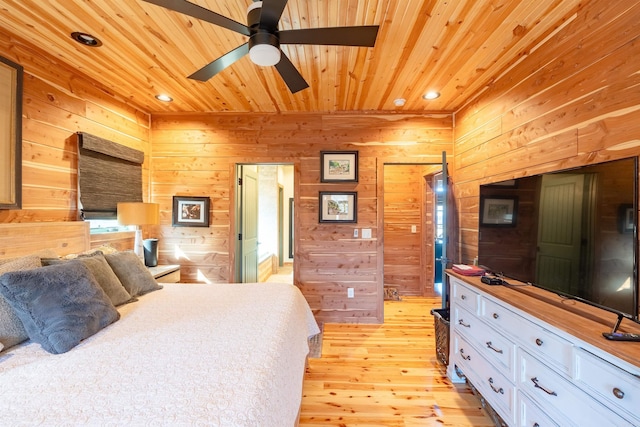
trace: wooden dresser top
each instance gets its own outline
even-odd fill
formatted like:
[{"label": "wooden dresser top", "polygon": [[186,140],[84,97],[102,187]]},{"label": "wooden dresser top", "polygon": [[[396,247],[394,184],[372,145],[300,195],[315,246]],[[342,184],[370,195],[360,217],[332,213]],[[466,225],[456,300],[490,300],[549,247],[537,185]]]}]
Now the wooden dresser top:
[{"label": "wooden dresser top", "polygon": [[[581,302],[563,297],[548,291],[518,282],[514,280],[509,280],[515,285],[489,285],[482,283],[479,276],[466,276],[447,270],[448,274],[461,280],[488,294],[497,298],[559,329],[640,369],[640,342],[623,342],[607,340],[602,336],[602,332],[610,332],[617,320],[617,315]],[[625,318],[617,331],[625,332],[640,333],[640,325]]]}]

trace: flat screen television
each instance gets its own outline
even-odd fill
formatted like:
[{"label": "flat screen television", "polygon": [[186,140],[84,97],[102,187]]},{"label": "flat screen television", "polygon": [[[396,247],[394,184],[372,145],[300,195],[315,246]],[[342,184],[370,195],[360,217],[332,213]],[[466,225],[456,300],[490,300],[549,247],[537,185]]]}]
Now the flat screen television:
[{"label": "flat screen television", "polygon": [[549,173],[531,176],[480,186],[480,202],[478,263],[493,273],[542,288],[568,298],[572,298],[618,314],[618,326],[623,317],[639,322],[639,309],[637,267],[637,203],[638,160],[634,157]]}]

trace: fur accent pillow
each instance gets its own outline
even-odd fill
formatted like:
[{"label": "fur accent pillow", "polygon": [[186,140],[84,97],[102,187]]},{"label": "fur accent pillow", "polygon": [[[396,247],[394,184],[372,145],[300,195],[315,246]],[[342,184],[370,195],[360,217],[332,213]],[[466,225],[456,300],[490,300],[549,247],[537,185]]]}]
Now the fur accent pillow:
[{"label": "fur accent pillow", "polygon": [[[0,294],[0,341],[7,349],[28,339],[28,335],[24,327],[22,322],[6,299]],[[40,258],[38,255],[29,255],[24,257],[14,258],[10,261],[0,265],[0,278],[3,273],[15,271],[29,270],[41,267]]]},{"label": "fur accent pillow", "polygon": [[87,338],[119,319],[120,315],[89,270],[82,262],[71,261],[66,263],[22,271],[10,272],[0,276],[0,292],[14,309],[21,320],[31,340],[40,344],[47,351],[54,354],[65,353]]},{"label": "fur accent pillow", "polygon": [[25,256],[17,257],[10,258],[0,259],[0,266],[12,262],[21,260],[27,257],[36,256],[43,258],[57,258],[58,254],[52,249],[43,249],[30,254]]},{"label": "fur accent pillow", "polygon": [[[110,299],[114,306],[118,306],[131,301],[132,297],[127,291],[109,265],[101,252],[96,252],[90,255],[82,255],[74,260],[85,264],[89,269],[101,287]],[[45,266],[71,262],[71,261],[63,259],[54,259],[42,258],[42,265]]]},{"label": "fur accent pillow", "polygon": [[105,257],[112,269],[118,277],[122,284],[132,297],[139,296],[152,291],[158,290],[163,288],[157,282],[141,260],[136,254],[130,251],[125,251],[112,254],[106,254]]},{"label": "fur accent pillow", "polygon": [[68,260],[73,259],[84,256],[91,256],[97,253],[108,254],[115,253],[119,251],[108,244],[104,244],[96,248],[93,248],[83,252],[79,253],[67,254],[61,258]]}]

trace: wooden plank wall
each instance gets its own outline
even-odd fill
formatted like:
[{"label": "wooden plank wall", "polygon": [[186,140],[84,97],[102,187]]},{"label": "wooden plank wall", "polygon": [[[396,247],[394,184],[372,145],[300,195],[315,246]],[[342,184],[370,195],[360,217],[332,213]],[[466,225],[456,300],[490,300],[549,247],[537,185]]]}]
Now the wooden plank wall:
[{"label": "wooden plank wall", "polygon": [[477,254],[479,201],[478,190],[480,184],[632,156],[640,154],[640,54],[640,3],[592,0],[584,3],[578,13],[561,28],[540,48],[534,49],[516,65],[489,86],[455,115],[455,135],[454,182],[459,214],[460,231],[459,246],[461,262],[470,263]]},{"label": "wooden plank wall", "polygon": [[[149,149],[149,115],[127,103],[124,97],[116,94],[113,89],[85,77],[76,69],[59,61],[40,49],[30,46],[0,28],[0,55],[22,65],[24,69],[22,144],[23,156],[23,206],[22,210],[0,210],[0,223],[51,221],[77,221],[77,148],[71,137],[78,131],[84,131],[145,152],[148,159]],[[144,194],[147,198],[149,164],[146,160],[143,169]]]},{"label": "wooden plank wall", "polygon": [[[230,282],[234,277],[234,185],[235,163],[290,163],[294,165],[295,219],[295,249],[294,278],[320,320],[336,322],[382,322],[382,252],[381,229],[382,211],[378,191],[379,161],[440,163],[443,151],[450,151],[452,144],[451,114],[426,114],[420,115],[350,113],[252,114],[211,113],[191,115],[167,114],[152,116],[152,200],[160,204],[162,222],[159,245],[160,263],[181,263],[183,281]],[[318,195],[319,191],[358,191],[358,224],[318,224]],[[320,154],[321,150],[359,150],[359,183],[320,184]],[[170,227],[172,195],[211,196],[211,228]],[[372,239],[353,238],[353,228],[372,228]],[[354,287],[355,298],[347,299],[347,287]]]}]

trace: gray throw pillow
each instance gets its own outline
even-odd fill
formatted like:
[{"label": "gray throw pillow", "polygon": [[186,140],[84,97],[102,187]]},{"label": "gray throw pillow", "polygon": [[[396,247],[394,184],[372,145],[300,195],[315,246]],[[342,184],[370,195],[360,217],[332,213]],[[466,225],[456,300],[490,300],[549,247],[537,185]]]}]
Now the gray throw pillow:
[{"label": "gray throw pillow", "polygon": [[87,267],[81,262],[71,261],[67,263],[38,268],[31,270],[10,272],[0,276],[0,292],[14,309],[21,320],[31,340],[40,344],[47,351],[54,354],[66,353],[82,341],[119,319],[120,315]]},{"label": "gray throw pillow", "polygon": [[[29,338],[22,322],[6,299],[0,294],[0,340],[6,349],[25,341]],[[41,267],[40,261],[40,257],[36,255],[24,256],[26,257],[14,258],[10,261],[0,265],[0,275],[6,272],[28,270]]]},{"label": "gray throw pillow", "polygon": [[130,251],[109,254],[105,254],[104,257],[120,280],[122,284],[132,297],[139,296],[152,291],[162,289],[162,286],[158,284],[144,264],[136,254]]},{"label": "gray throw pillow", "polygon": [[[91,272],[98,283],[102,288],[110,299],[114,306],[119,306],[132,300],[131,296],[124,287],[109,265],[101,252],[97,252],[90,255],[82,255],[74,260],[81,262],[88,267]],[[70,260],[55,258],[56,259],[42,258],[42,265],[45,266],[71,262]]]}]

